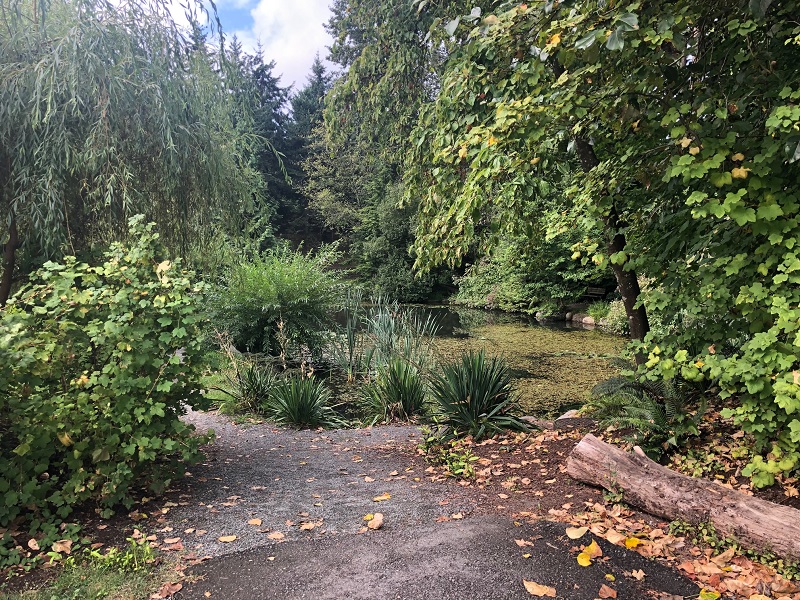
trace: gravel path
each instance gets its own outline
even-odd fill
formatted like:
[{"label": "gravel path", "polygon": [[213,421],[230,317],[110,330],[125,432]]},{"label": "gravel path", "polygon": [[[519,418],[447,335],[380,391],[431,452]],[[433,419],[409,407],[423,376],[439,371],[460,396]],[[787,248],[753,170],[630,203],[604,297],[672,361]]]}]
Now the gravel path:
[{"label": "gravel path", "polygon": [[[322,431],[283,430],[267,425],[237,425],[218,415],[192,412],[186,418],[201,430],[214,429],[218,437],[208,451],[208,461],[195,466],[183,485],[164,506],[161,535],[179,537],[185,549],[210,558],[190,569],[190,579],[175,599],[276,600],[312,599],[509,600],[532,598],[523,585],[523,579],[555,587],[564,600],[594,600],[602,584],[612,581],[620,599],[659,598],[678,599],[698,594],[697,586],[678,573],[635,553],[599,540],[608,558],[589,567],[579,567],[571,550],[577,543],[565,537],[563,524],[547,522],[524,524],[479,508],[482,497],[473,489],[425,479],[427,465],[415,454],[421,431],[411,426],[391,426],[360,430]],[[365,530],[364,515],[378,512],[383,514],[386,522],[380,531]],[[640,582],[629,574],[642,568],[648,576]],[[227,544],[218,540],[222,536],[237,536]],[[520,547],[518,539],[528,540],[531,544]]]}]

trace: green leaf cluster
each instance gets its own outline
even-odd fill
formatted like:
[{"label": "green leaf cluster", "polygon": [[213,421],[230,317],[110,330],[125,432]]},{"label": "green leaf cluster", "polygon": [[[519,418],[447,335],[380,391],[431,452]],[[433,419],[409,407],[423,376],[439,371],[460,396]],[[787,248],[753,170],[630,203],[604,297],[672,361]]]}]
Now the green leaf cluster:
[{"label": "green leaf cluster", "polygon": [[[198,448],[204,437],[193,435],[193,427],[179,420],[189,407],[202,407],[205,403],[199,383],[203,318],[199,303],[206,288],[181,268],[180,262],[167,260],[152,225],[135,216],[130,222],[130,244],[114,243],[104,255],[103,263],[93,266],[67,256],[62,263],[48,262],[0,313],[0,448],[0,528],[27,527],[32,535],[43,530],[47,536],[63,535],[54,526],[68,517],[76,506],[91,499],[107,513],[117,504],[130,505],[133,485],[144,484],[157,493],[165,488],[180,469],[180,462],[199,458]],[[49,537],[39,540],[43,548]]]}]

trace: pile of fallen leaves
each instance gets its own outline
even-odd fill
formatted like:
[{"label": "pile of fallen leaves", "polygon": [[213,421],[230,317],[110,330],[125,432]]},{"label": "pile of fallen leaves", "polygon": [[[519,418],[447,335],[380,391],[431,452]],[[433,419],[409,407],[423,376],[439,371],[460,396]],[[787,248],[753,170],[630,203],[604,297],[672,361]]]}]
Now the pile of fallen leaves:
[{"label": "pile of fallen leaves", "polygon": [[[493,501],[482,503],[484,509],[508,513],[520,521],[534,522],[542,518],[567,523],[566,536],[579,542],[586,536],[594,536],[677,568],[701,587],[700,600],[713,600],[724,597],[739,600],[800,600],[800,585],[777,573],[773,567],[758,563],[732,548],[719,552],[700,541],[696,543],[686,535],[671,534],[669,525],[645,513],[601,497],[602,492],[571,479],[565,472],[566,458],[586,431],[568,428],[562,431],[551,429],[533,433],[511,434],[476,443],[469,439],[460,442],[478,457],[474,478],[457,481],[462,488],[475,490]],[[725,465],[726,473],[715,473],[725,484],[753,494],[748,483],[739,476],[743,463],[739,446],[743,437],[719,434],[708,446],[708,452],[714,455],[710,460]],[[578,565],[587,566],[602,556],[602,551],[593,538],[585,543],[577,543],[573,549]],[[525,580],[524,586],[532,596],[556,597],[556,589]],[[429,467],[426,474],[432,480],[449,478],[445,467]],[[793,500],[792,481],[784,481],[780,489],[787,505]],[[610,582],[598,591],[598,598],[617,598]],[[634,578],[644,578],[648,573],[642,571],[631,573]]]}]

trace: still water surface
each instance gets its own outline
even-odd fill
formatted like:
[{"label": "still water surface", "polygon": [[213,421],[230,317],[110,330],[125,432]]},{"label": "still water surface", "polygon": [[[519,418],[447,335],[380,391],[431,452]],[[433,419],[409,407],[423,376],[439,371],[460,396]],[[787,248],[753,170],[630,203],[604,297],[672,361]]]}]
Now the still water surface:
[{"label": "still water surface", "polygon": [[435,345],[443,361],[457,360],[464,351],[484,348],[487,354],[504,356],[513,370],[521,398],[523,413],[550,416],[581,404],[592,387],[618,371],[608,361],[620,355],[625,343],[625,339],[602,332],[598,329],[591,330],[580,327],[568,327],[563,324],[542,324],[529,317],[505,313],[448,306],[418,307],[414,309],[433,316],[440,325]]}]

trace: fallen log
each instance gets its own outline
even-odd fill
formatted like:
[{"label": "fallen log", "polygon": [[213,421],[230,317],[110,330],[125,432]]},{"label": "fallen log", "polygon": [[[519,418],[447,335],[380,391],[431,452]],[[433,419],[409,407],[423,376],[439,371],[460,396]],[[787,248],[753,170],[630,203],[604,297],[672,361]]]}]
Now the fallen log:
[{"label": "fallen log", "polygon": [[625,502],[654,515],[670,520],[681,519],[692,524],[711,523],[719,534],[732,537],[745,547],[761,551],[772,551],[781,556],[800,561],[800,510],[756,498],[714,482],[682,475],[651,460],[637,447],[630,454],[589,434],[573,449],[567,461],[566,471],[573,479],[613,491],[622,493]]}]

